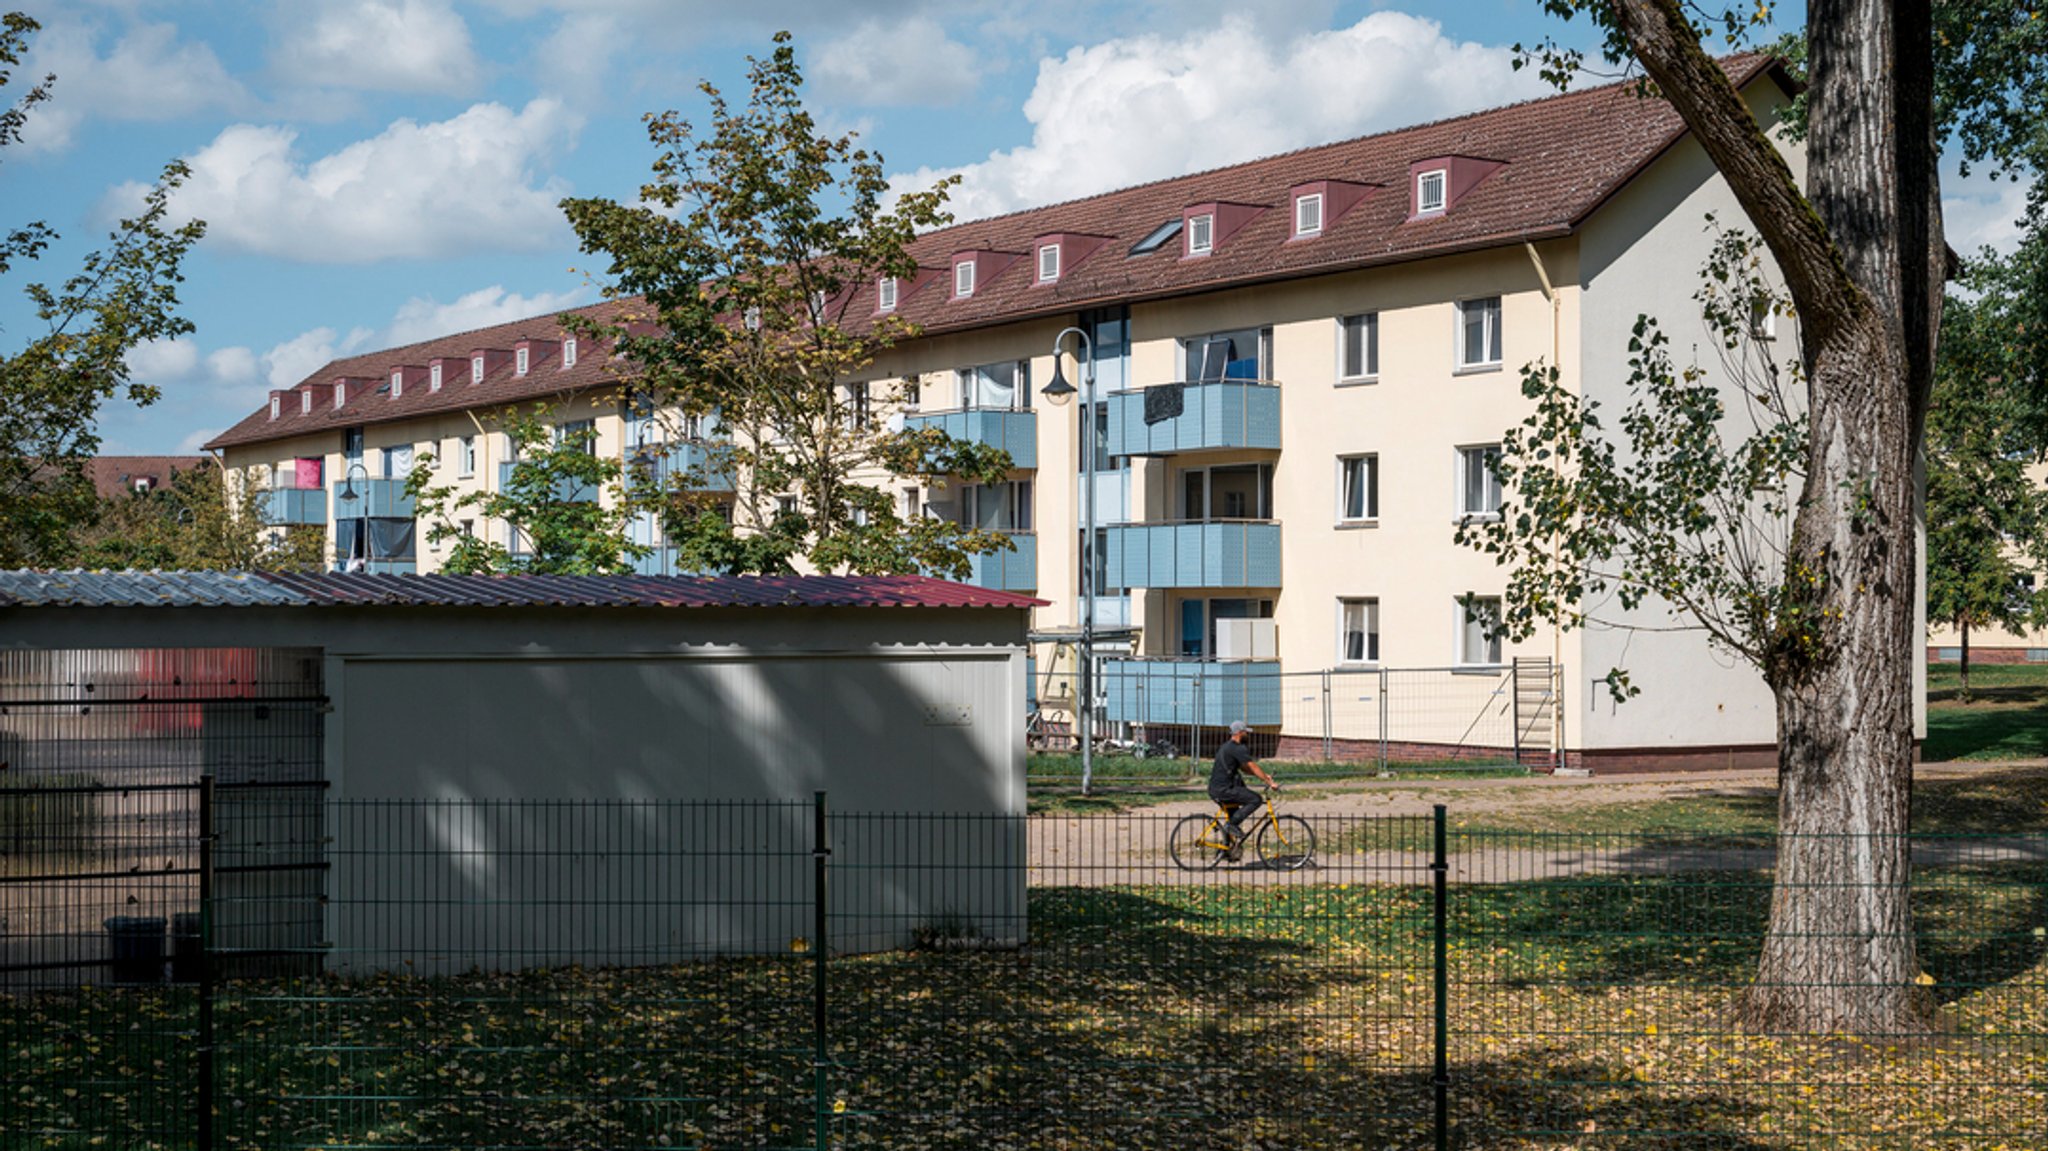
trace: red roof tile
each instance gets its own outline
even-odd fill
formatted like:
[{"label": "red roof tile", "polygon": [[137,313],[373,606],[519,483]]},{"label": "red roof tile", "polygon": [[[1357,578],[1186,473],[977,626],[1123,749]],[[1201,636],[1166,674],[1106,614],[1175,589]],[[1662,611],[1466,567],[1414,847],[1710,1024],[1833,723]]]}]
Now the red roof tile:
[{"label": "red roof tile", "polygon": [[[971,298],[953,298],[950,277],[902,298],[896,314],[935,334],[1096,307],[1342,271],[1566,235],[1684,133],[1683,123],[1666,102],[1640,96],[1632,81],[1517,104],[940,229],[914,240],[910,251],[924,269],[949,269],[953,254],[968,251],[1030,252],[1034,239],[1062,232],[1109,238],[1063,271],[1057,284],[1037,284],[1034,261],[1020,260],[978,283]],[[517,402],[608,383],[615,377],[601,355],[588,348],[575,369],[539,368],[523,379],[505,366],[474,386],[464,376],[434,393],[410,386],[398,401],[376,391],[335,410],[323,403],[305,416],[289,403],[279,420],[269,420],[267,406],[216,437],[207,447],[260,442],[313,431],[392,421],[430,412]],[[334,361],[306,380],[313,385],[342,376],[384,377],[394,367],[486,347],[508,348],[521,337],[561,339],[561,326],[551,315]],[[1137,241],[1191,205],[1222,202],[1268,206],[1204,257],[1184,258],[1178,239],[1144,256],[1127,255]],[[1502,163],[1443,215],[1409,219],[1409,167],[1415,160],[1457,155]],[[1290,188],[1323,179],[1373,186],[1370,192],[1315,239],[1291,243]],[[1775,59],[1751,53],[1721,62],[1739,86],[1768,74],[1789,91],[1794,83]],[[849,298],[843,323],[862,328],[875,309],[875,284],[863,284]],[[604,318],[636,303],[627,299],[575,310]]]},{"label": "red roof tile", "polygon": [[212,464],[209,456],[103,456],[94,457],[87,462],[86,471],[99,495],[105,498],[112,498],[134,491],[137,479],[148,479],[152,487],[168,486],[174,473]]}]

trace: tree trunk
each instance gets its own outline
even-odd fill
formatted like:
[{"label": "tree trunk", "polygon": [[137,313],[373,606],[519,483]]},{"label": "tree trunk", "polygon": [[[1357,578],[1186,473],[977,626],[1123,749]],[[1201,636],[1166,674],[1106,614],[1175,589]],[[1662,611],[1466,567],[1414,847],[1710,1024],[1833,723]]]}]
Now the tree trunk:
[{"label": "tree trunk", "polygon": [[1614,12],[1634,51],[1714,161],[1783,270],[1798,315],[1811,429],[1806,475],[1784,575],[1790,600],[1764,671],[1776,697],[1780,756],[1779,853],[1769,925],[1756,979],[1738,1008],[1746,1024],[1767,1032],[1895,1034],[1925,1029],[1932,1001],[1920,984],[1909,903],[1908,821],[1912,760],[1912,664],[1925,639],[1916,633],[1918,495],[1914,476],[1931,382],[1942,251],[1933,126],[1931,16],[1928,0],[1814,0],[1808,7],[1809,65],[1808,195],[1802,197],[1783,162],[1703,48],[1680,0],[1616,0]]},{"label": "tree trunk", "polygon": [[1959,679],[1958,702],[1968,703],[1971,699],[1969,676],[1969,620],[1963,619],[1960,625],[1961,641],[1959,651]]}]

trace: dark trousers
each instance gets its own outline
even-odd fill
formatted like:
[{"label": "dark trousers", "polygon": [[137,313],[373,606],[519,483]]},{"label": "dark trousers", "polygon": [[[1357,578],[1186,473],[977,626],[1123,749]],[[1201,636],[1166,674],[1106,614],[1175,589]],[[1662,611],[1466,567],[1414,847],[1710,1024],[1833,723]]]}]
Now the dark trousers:
[{"label": "dark trousers", "polygon": [[1221,805],[1235,805],[1228,822],[1230,831],[1234,834],[1242,834],[1244,821],[1257,811],[1262,801],[1260,795],[1242,784],[1236,786],[1213,789],[1210,793],[1211,798]]}]

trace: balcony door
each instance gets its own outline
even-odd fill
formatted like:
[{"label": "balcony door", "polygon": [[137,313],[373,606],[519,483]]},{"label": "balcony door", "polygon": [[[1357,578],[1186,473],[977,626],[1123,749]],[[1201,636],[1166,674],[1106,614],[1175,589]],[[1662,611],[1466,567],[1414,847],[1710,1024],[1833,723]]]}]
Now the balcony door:
[{"label": "balcony door", "polygon": [[1182,473],[1180,519],[1187,522],[1226,520],[1263,520],[1272,518],[1271,485],[1271,464],[1248,464],[1186,470]]},{"label": "balcony door", "polygon": [[1216,657],[1218,621],[1239,619],[1272,619],[1274,605],[1272,599],[1259,599],[1215,597],[1211,598],[1188,598],[1180,601],[1178,642],[1180,657],[1211,660]]}]

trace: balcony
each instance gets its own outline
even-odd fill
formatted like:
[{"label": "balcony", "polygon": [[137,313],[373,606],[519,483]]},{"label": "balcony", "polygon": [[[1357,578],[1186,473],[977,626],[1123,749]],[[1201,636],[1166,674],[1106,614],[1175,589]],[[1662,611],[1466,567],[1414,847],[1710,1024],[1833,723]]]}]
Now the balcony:
[{"label": "balcony", "polygon": [[[414,500],[406,491],[406,479],[357,478],[352,481],[337,482],[331,485],[332,506],[336,520],[371,517],[410,519],[415,516]],[[355,498],[344,498],[343,492],[351,489]]]},{"label": "balcony", "polygon": [[1252,519],[1109,525],[1106,530],[1107,587],[1169,589],[1213,588],[1275,588],[1281,586],[1279,523]]},{"label": "balcony", "polygon": [[1010,532],[1009,537],[1013,546],[1012,550],[986,553],[970,557],[971,569],[966,582],[989,590],[1030,591],[1037,588],[1037,561],[1036,534],[1028,532]]},{"label": "balcony", "polygon": [[722,440],[691,439],[669,444],[647,446],[643,457],[652,467],[646,477],[659,487],[667,487],[671,476],[689,476],[690,490],[723,493],[733,491],[733,482],[728,454],[729,444]]},{"label": "balcony", "polygon": [[327,493],[323,488],[276,488],[260,492],[256,503],[265,525],[324,525],[327,521]]},{"label": "balcony", "polygon": [[[551,498],[562,503],[594,501],[598,499],[597,488],[566,477],[556,480]],[[520,461],[509,461],[499,464],[498,491],[503,494],[510,491],[514,472]]]},{"label": "balcony", "polygon": [[[417,575],[417,565],[416,560],[364,560],[361,574],[394,575]],[[348,558],[337,556],[333,569],[336,573],[348,571]]]},{"label": "balcony", "polygon": [[999,448],[1009,452],[1015,469],[1035,469],[1038,465],[1037,453],[1036,413],[1028,410],[967,409],[904,415],[906,430],[936,428],[952,438]]},{"label": "balcony", "polygon": [[1226,380],[1183,385],[1183,414],[1149,425],[1144,422],[1146,389],[1115,392],[1108,398],[1108,451],[1111,456],[1160,455],[1207,451],[1257,449],[1276,450],[1280,449],[1280,390],[1277,384],[1245,380]]},{"label": "balcony", "polygon": [[1282,720],[1280,664],[1277,660],[1237,661],[1230,662],[1168,659],[1103,659],[1104,715],[1112,721],[1152,724],[1190,724],[1219,727],[1240,719],[1253,726],[1278,726]]}]

